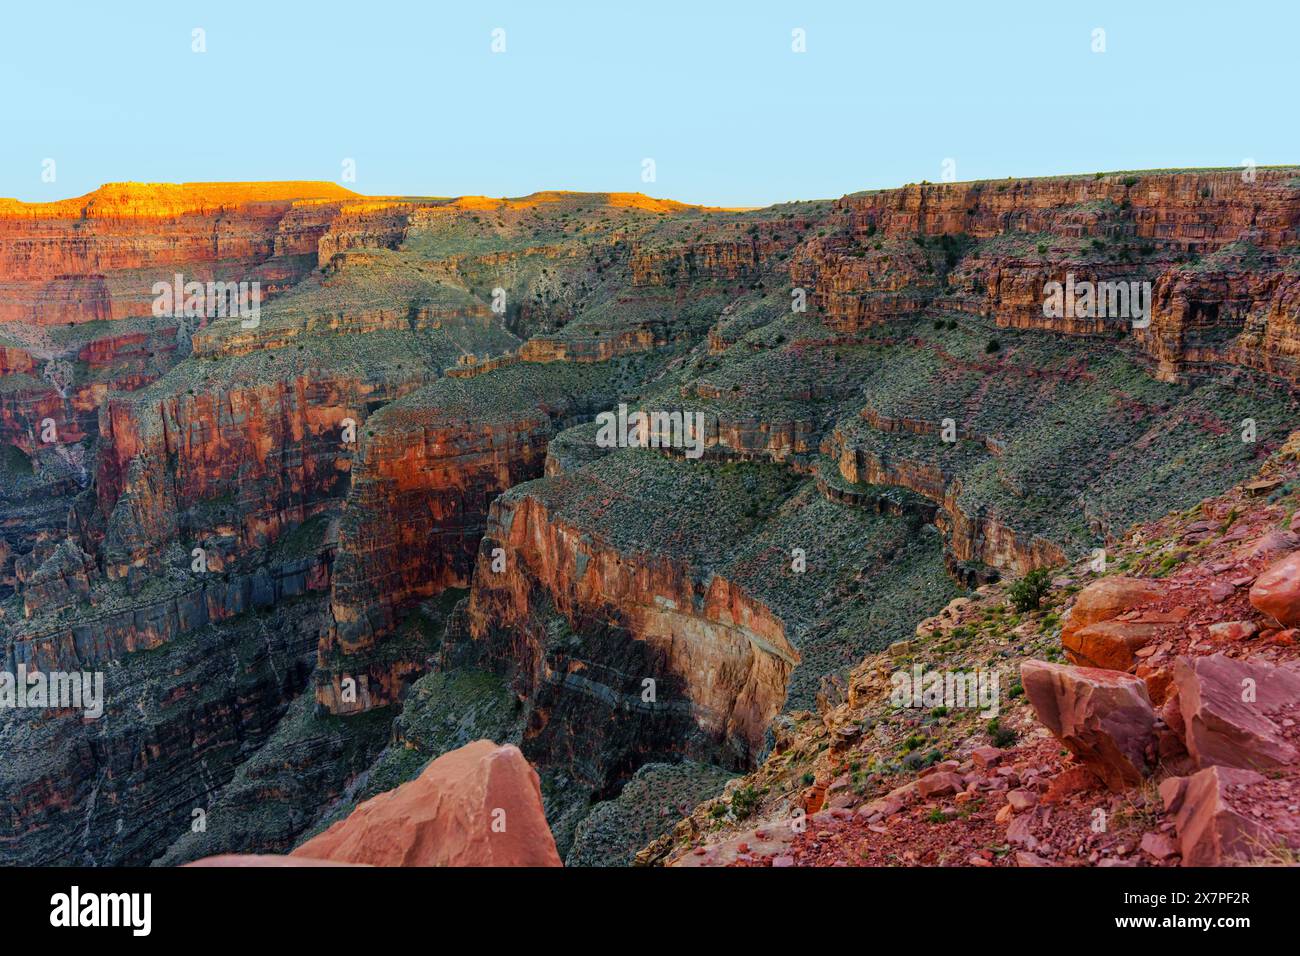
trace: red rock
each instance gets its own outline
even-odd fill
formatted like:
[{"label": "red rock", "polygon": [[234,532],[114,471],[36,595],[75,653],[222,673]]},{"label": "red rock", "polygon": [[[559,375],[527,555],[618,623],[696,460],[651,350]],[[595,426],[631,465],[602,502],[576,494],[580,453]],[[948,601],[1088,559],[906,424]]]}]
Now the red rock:
[{"label": "red rock", "polygon": [[929,798],[956,794],[964,789],[963,779],[957,774],[950,772],[940,772],[920,779],[917,783],[918,791],[923,798]]},{"label": "red rock", "polygon": [[918,778],[923,778],[938,773],[958,771],[959,766],[958,761],[946,760],[930,766],[924,769],[918,774]]},{"label": "red rock", "polygon": [[1023,789],[1016,789],[1007,793],[1007,803],[1012,807],[1015,812],[1021,812],[1034,806],[1038,803],[1038,799],[1037,795],[1030,791]]},{"label": "red rock", "polygon": [[1026,851],[1017,851],[1015,855],[1017,866],[1022,867],[1049,867],[1055,865],[1048,860],[1036,854]]},{"label": "red rock", "polygon": [[1272,841],[1272,831],[1243,814],[1236,804],[1241,802],[1239,788],[1247,788],[1264,782],[1265,777],[1253,771],[1215,766],[1207,768],[1191,776],[1168,778],[1159,787],[1167,813],[1173,814],[1184,866],[1218,866],[1239,856],[1249,857],[1262,845]]},{"label": "red rock", "polygon": [[1036,820],[1036,814],[1027,813],[1013,816],[1008,826],[1007,833],[1008,842],[1023,846],[1032,851],[1040,845],[1040,841],[1031,832],[1032,825]]},{"label": "red rock", "polygon": [[1256,578],[1249,595],[1250,602],[1255,608],[1271,617],[1284,627],[1293,627],[1300,624],[1300,553],[1294,553],[1273,564]]},{"label": "red rock", "polygon": [[1040,721],[1113,791],[1139,783],[1148,768],[1147,752],[1155,745],[1155,716],[1144,682],[1137,678],[1114,671],[1063,666],[1041,661],[1025,661],[1021,667],[1022,686]]},{"label": "red rock", "polygon": [[1005,756],[1005,751],[999,748],[987,746],[976,747],[972,754],[972,759],[977,766],[986,769],[997,766]]},{"label": "red rock", "polygon": [[1140,849],[1153,857],[1158,861],[1162,861],[1178,853],[1178,848],[1174,841],[1168,837],[1155,832],[1148,832],[1143,837],[1140,844]]},{"label": "red rock", "polygon": [[1220,603],[1230,597],[1235,593],[1235,589],[1231,584],[1221,581],[1216,580],[1209,585],[1209,596],[1212,601],[1216,603]]},{"label": "red rock", "polygon": [[435,759],[416,779],[362,803],[348,816],[292,852],[297,857],[388,866],[558,866],[562,865],[542,809],[539,777],[517,748],[480,740]]},{"label": "red rock", "polygon": [[1098,784],[1098,779],[1094,773],[1084,767],[1071,767],[1054,777],[1049,783],[1048,788],[1041,799],[1047,804],[1058,803],[1077,793],[1085,792],[1096,788]]},{"label": "red rock", "polygon": [[780,855],[772,858],[772,867],[777,868],[782,868],[793,867],[795,863],[794,857],[789,855]]},{"label": "red rock", "polygon": [[1254,622],[1246,621],[1227,621],[1210,625],[1207,630],[1210,638],[1216,641],[1236,642],[1250,638],[1258,632],[1259,628]]},{"label": "red rock", "polygon": [[889,796],[871,801],[858,809],[857,815],[865,819],[870,818],[872,823],[879,819],[890,816],[902,809],[905,804],[903,800]]},{"label": "red rock", "polygon": [[1182,716],[1181,707],[1176,683],[1171,692],[1167,697],[1160,710],[1160,716],[1171,730],[1181,737],[1185,735],[1185,727]]},{"label": "red rock", "polygon": [[901,801],[902,805],[907,806],[917,802],[919,796],[918,791],[919,784],[916,780],[896,788],[892,790],[887,794],[887,798],[896,799]]},{"label": "red rock", "polygon": [[1074,631],[1098,622],[1109,620],[1130,609],[1157,600],[1163,593],[1163,587],[1152,581],[1113,575],[1094,582],[1079,593],[1065,623],[1063,631]]},{"label": "red rock", "polygon": [[813,785],[801,795],[801,804],[806,814],[810,816],[820,811],[825,803],[826,788],[821,785]]},{"label": "red rock", "polygon": [[1167,697],[1172,684],[1172,669],[1168,667],[1152,667],[1146,663],[1136,669],[1136,675],[1146,683],[1149,696],[1154,706],[1159,706]]},{"label": "red rock", "polygon": [[1154,624],[1132,621],[1106,620],[1076,629],[1063,630],[1061,640],[1070,660],[1087,667],[1117,670],[1130,670],[1137,661],[1136,652],[1151,643],[1160,633],[1159,627]]},{"label": "red rock", "polygon": [[1174,671],[1186,747],[1199,767],[1215,765],[1248,768],[1276,766],[1296,761],[1298,751],[1283,738],[1282,728],[1267,715],[1279,710],[1300,710],[1300,671],[1294,665],[1280,666],[1262,661],[1242,661],[1219,654],[1206,657],[1178,659]]},{"label": "red rock", "polygon": [[1264,535],[1257,541],[1243,549],[1242,557],[1246,559],[1274,559],[1287,554],[1300,548],[1300,537],[1291,531],[1273,530]]}]

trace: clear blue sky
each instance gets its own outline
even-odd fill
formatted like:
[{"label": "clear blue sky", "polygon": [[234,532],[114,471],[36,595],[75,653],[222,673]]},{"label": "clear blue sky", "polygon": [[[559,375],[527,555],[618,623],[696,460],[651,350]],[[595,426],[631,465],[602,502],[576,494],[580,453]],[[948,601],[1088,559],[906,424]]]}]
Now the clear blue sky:
[{"label": "clear blue sky", "polygon": [[[343,158],[356,159],[356,190],[369,194],[517,195],[544,188],[637,191],[704,204],[757,205],[941,178],[943,159],[954,158],[958,180],[1156,167],[1300,162],[1300,129],[1294,109],[1300,6],[1294,3],[1106,2],[734,2],[383,2],[177,2],[163,3],[10,3],[4,10],[6,40],[0,62],[0,195],[35,200],[80,195],[107,181],[341,179]],[[791,30],[806,29],[807,53],[791,52]],[[207,53],[191,53],[192,28],[205,29]],[[491,30],[506,30],[506,53],[491,53]],[[1093,28],[1106,30],[1106,53],[1091,52]],[[642,159],[655,159],[657,180],[641,182]],[[57,161],[55,183],[40,180],[46,157]]]}]

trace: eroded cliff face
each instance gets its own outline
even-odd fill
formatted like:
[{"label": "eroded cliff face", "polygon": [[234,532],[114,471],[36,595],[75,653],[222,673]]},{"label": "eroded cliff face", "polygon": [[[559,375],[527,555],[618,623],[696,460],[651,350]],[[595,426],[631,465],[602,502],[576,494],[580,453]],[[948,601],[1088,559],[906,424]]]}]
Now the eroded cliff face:
[{"label": "eroded cliff face", "polygon": [[[591,416],[614,396],[624,366],[548,366],[512,365],[489,375],[446,379],[388,406],[368,423],[342,522],[332,599],[333,628],[321,639],[317,700],[334,714],[358,711],[397,700],[409,679],[422,671],[424,662],[393,658],[375,645],[394,633],[403,611],[450,588],[467,588],[490,504],[504,490],[542,474],[548,441],[559,427]],[[345,700],[343,681],[359,684],[362,692]]]},{"label": "eroded cliff face", "polygon": [[154,571],[167,546],[177,540],[209,547],[216,566],[272,544],[286,532],[331,505],[338,505],[347,489],[355,439],[344,422],[363,428],[367,409],[414,388],[418,380],[382,382],[310,368],[271,382],[227,383],[218,391],[165,395],[152,402],[147,394],[107,403],[102,433],[109,448],[101,461],[96,490],[106,519],[105,570],[110,579],[147,576]]},{"label": "eroded cliff face", "polygon": [[[127,184],[67,203],[0,207],[0,282],[8,292],[0,322],[0,469],[0,617],[5,667],[114,668],[152,656],[173,660],[172,669],[110,689],[141,716],[98,735],[65,718],[5,721],[11,751],[32,757],[11,763],[4,788],[24,810],[9,836],[31,832],[24,858],[144,862],[178,838],[192,810],[229,787],[229,812],[253,812],[237,774],[258,747],[297,754],[314,734],[331,741],[326,765],[286,790],[307,803],[285,820],[252,822],[251,845],[283,849],[367,762],[386,709],[429,664],[441,622],[399,631],[420,602],[467,583],[488,508],[496,494],[541,472],[550,435],[585,419],[665,364],[657,355],[703,324],[717,291],[683,288],[624,297],[631,233],[656,227],[662,215],[701,217],[699,208],[635,197],[546,194],[521,200],[371,200],[317,184],[148,187]],[[187,279],[259,281],[263,291],[260,321],[153,314],[152,283]],[[363,706],[337,706],[347,723],[299,704],[311,670],[322,704],[340,703],[329,691],[344,674],[370,677]],[[160,788],[173,788],[165,807],[129,836],[103,809],[160,803]],[[608,316],[566,331],[580,310],[595,305]],[[513,329],[551,332],[525,353]],[[225,646],[248,650],[249,660],[227,670]],[[414,399],[372,425],[375,413],[405,396]],[[270,618],[284,631],[273,642],[265,631]],[[70,821],[94,818],[79,838]],[[164,728],[191,728],[191,740]],[[177,788],[171,777],[202,782]]]},{"label": "eroded cliff face", "polygon": [[[301,694],[312,670],[319,604],[278,594],[259,611],[169,636],[153,650],[114,648],[108,659],[94,657],[94,649],[59,663],[60,668],[81,667],[104,674],[104,717],[87,721],[79,711],[10,710],[0,722],[0,742],[7,757],[0,766],[0,789],[8,811],[0,824],[0,853],[9,865],[146,865],[172,842],[188,834],[209,808],[214,795],[275,731],[290,702]],[[83,624],[87,642],[111,638],[112,621],[100,632],[96,621]],[[313,763],[326,766],[334,758],[327,746],[316,746]],[[12,673],[12,657],[3,666]]]},{"label": "eroded cliff face", "polygon": [[[203,184],[176,185],[123,183],[107,185],[79,199],[31,204],[0,199],[0,311],[0,322],[44,326],[149,315],[153,282],[171,279],[161,271],[173,266],[187,269],[187,277],[203,281],[238,276],[274,288],[293,284],[317,264],[320,249],[327,255],[356,243],[349,236],[388,234],[382,229],[358,226],[373,205],[349,203],[357,195],[329,183]],[[338,233],[330,233],[333,221],[340,220]]]},{"label": "eroded cliff face", "polygon": [[[544,765],[565,762],[593,787],[602,788],[644,761],[669,757],[706,757],[734,767],[747,765],[762,749],[767,726],[784,703],[789,674],[801,658],[772,612],[726,579],[662,555],[630,555],[551,515],[538,497],[511,494],[496,501],[490,516],[466,613],[466,630],[490,661],[513,675],[515,692],[528,703],[531,715],[524,740]],[[504,568],[494,571],[493,560],[504,554]],[[606,728],[598,738],[589,733],[592,725]]]},{"label": "eroded cliff face", "polygon": [[1292,168],[1185,173],[1142,173],[944,184],[925,184],[844,197],[829,218],[830,235],[801,249],[791,270],[795,281],[811,284],[830,324],[840,329],[864,328],[929,305],[990,317],[1000,326],[1092,335],[1125,328],[1124,317],[1048,315],[1043,314],[1044,284],[1074,275],[1077,281],[1144,281],[1156,285],[1150,327],[1134,331],[1161,378],[1172,382],[1217,366],[1256,369],[1295,384],[1297,375],[1293,266],[1300,210],[1300,182]]},{"label": "eroded cliff face", "polygon": [[[917,493],[939,505],[937,525],[945,536],[949,551],[956,562],[973,562],[994,568],[1024,574],[1038,567],[1050,567],[1064,562],[1065,553],[1061,546],[1049,540],[1029,534],[1019,533],[996,518],[977,513],[973,515],[962,509],[963,488],[961,478],[947,474],[939,463],[885,457],[865,449],[853,447],[842,432],[835,432],[828,439],[827,450],[835,460],[840,476],[851,484],[897,486]],[[918,431],[922,434],[937,435],[937,427],[922,427]]]}]

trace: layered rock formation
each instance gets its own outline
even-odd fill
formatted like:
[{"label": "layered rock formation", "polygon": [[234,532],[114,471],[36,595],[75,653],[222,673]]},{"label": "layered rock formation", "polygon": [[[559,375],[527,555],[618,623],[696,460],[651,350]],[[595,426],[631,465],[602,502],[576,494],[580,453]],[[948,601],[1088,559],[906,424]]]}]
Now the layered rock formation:
[{"label": "layered rock formation", "polygon": [[1124,328],[1130,316],[1044,316],[1044,284],[1074,274],[1079,281],[1144,281],[1154,283],[1150,326],[1137,330],[1137,338],[1161,377],[1171,381],[1216,367],[1245,367],[1296,382],[1297,333],[1292,302],[1295,285],[1290,273],[1300,200],[1293,169],[1265,169],[1251,172],[1158,173],[920,185],[844,197],[835,208],[836,234],[808,246],[794,274],[797,281],[816,283],[818,297],[833,326],[849,329],[886,322],[892,317],[933,305],[991,316],[999,326],[1048,329],[1069,334],[1093,334]]},{"label": "layered rock formation", "polygon": [[[0,854],[19,860],[173,863],[226,851],[281,853],[362,798],[401,785],[471,731],[412,732],[464,705],[475,734],[515,743],[539,771],[538,791],[559,851],[586,863],[628,858],[627,826],[648,839],[674,826],[673,811],[649,821],[629,810],[622,788],[656,774],[695,797],[788,744],[806,709],[858,708],[881,688],[852,668],[865,655],[914,639],[914,626],[975,586],[1084,558],[1108,569],[1125,547],[1142,557],[1075,601],[1058,642],[1067,660],[1129,676],[1030,667],[1022,687],[1075,756],[1068,770],[1121,793],[1180,758],[1192,774],[1227,765],[1229,751],[1288,766],[1290,741],[1277,714],[1234,715],[1181,635],[1282,646],[1295,617],[1294,528],[1247,541],[1253,552],[1224,558],[1259,580],[1219,579],[1216,617],[1186,615],[1156,583],[1243,525],[1219,510],[1158,557],[1129,542],[1127,529],[1166,513],[1180,514],[1259,471],[1294,425],[1297,341],[1293,279],[1300,182],[1293,171],[1155,173],[922,186],[746,211],[707,209],[631,194],[542,193],[517,199],[369,199],[325,183],[116,185],[58,204],[0,203],[0,659],[6,667],[107,670],[112,723],[81,722],[75,713],[0,713],[7,763],[0,796],[18,809],[0,828]],[[261,283],[259,318],[154,312],[153,283],[185,279]],[[1047,282],[1151,283],[1150,315],[1047,314]],[[1201,822],[1171,823],[1179,839],[1232,809],[1239,783],[1196,783],[1169,798]],[[939,760],[915,794],[928,803],[972,792],[965,761]],[[1288,475],[1269,471],[1243,497],[1256,510],[1294,493]],[[1023,794],[1011,800],[1024,853],[1046,823]],[[649,416],[645,434],[610,436],[595,417],[616,410]],[[804,810],[845,799],[839,773],[798,791]],[[1007,792],[1060,793],[1069,787],[1025,766]],[[941,629],[956,654],[980,627],[963,611]],[[737,818],[764,801],[731,784],[724,803]],[[855,747],[849,723],[832,721],[832,756]],[[195,810],[217,814],[210,829],[194,829]]]}]

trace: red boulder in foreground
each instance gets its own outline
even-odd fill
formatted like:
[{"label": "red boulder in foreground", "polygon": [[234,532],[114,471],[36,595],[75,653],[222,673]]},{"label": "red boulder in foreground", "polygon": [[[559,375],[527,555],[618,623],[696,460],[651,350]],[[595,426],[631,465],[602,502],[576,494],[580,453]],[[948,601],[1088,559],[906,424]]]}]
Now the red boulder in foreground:
[{"label": "red boulder in foreground", "polygon": [[1249,592],[1250,603],[1257,609],[1273,618],[1284,627],[1293,627],[1300,624],[1300,551],[1273,564],[1257,578]]},{"label": "red boulder in foreground", "polygon": [[1286,740],[1286,726],[1300,715],[1300,669],[1293,665],[1278,665],[1265,661],[1242,661],[1218,654],[1199,658],[1178,658],[1174,670],[1182,730],[1187,749],[1200,767],[1217,765],[1253,769],[1283,766],[1297,761],[1297,749]]},{"label": "red boulder in foreground", "polygon": [[1271,846],[1275,838],[1268,827],[1250,818],[1248,790],[1266,780],[1262,775],[1250,770],[1213,766],[1187,777],[1171,777],[1162,782],[1159,789],[1168,813],[1173,814],[1184,866],[1216,866],[1260,855]]},{"label": "red boulder in foreground", "polygon": [[1144,681],[1121,672],[1082,667],[1070,667],[1030,659],[1021,665],[1022,686],[1040,721],[1091,771],[1115,792],[1140,782],[1149,769],[1148,756],[1155,744],[1155,716]]},{"label": "red boulder in foreground", "polygon": [[349,816],[294,850],[291,857],[385,866],[558,866],[562,864],[543,812],[539,778],[517,747],[480,740],[435,759],[416,779],[361,803]]},{"label": "red boulder in foreground", "polygon": [[1120,614],[1159,599],[1164,592],[1160,585],[1151,581],[1114,575],[1094,582],[1081,591],[1064,622],[1061,636],[1062,644],[1072,662],[1088,667],[1127,670],[1135,663],[1135,652],[1151,640],[1157,630],[1152,624],[1114,621]]}]

